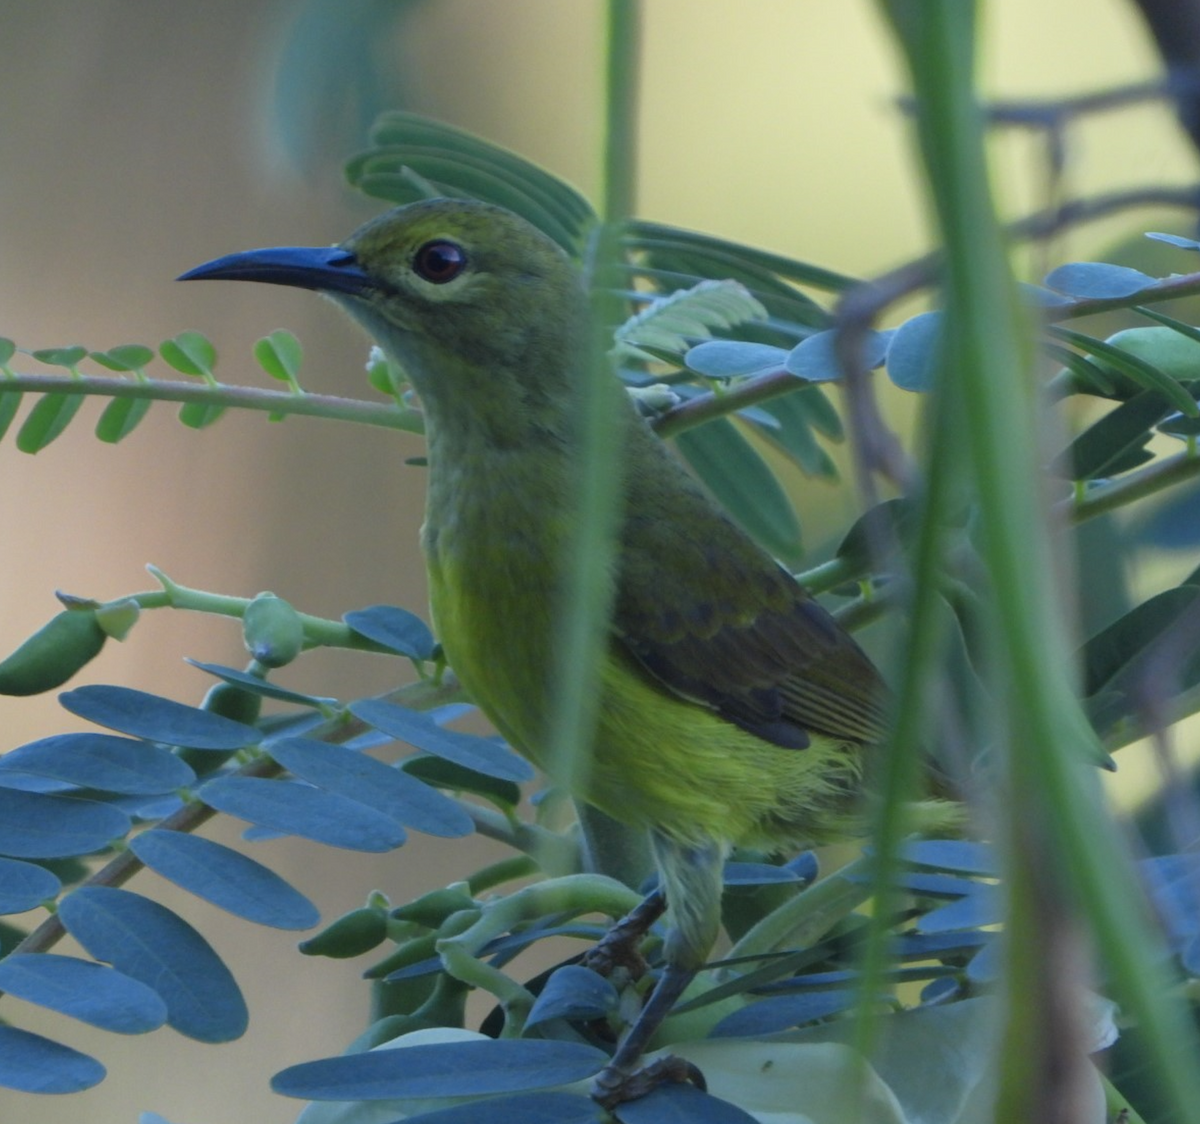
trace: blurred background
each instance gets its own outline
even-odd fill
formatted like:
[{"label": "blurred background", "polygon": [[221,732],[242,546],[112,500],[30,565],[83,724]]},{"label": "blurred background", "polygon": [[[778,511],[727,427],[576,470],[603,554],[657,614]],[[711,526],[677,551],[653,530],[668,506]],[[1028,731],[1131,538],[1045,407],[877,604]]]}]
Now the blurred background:
[{"label": "blurred background", "polygon": [[[364,380],[365,338],[330,305],[291,290],[172,283],[183,269],[229,251],[262,245],[333,243],[382,207],[344,188],[340,169],[379,110],[403,106],[455,123],[508,146],[594,194],[597,178],[602,10],[588,0],[215,0],[189,5],[143,0],[9,0],[0,11],[0,332],[24,348],[150,344],[195,327],[218,343],[222,381],[263,385],[249,348],[272,328],[291,327],[305,343],[304,387],[319,392],[373,397]],[[411,436],[298,419],[271,425],[262,414],[230,415],[202,433],[183,428],[163,405],[121,446],[101,445],[89,432],[101,405],[88,402],[72,429],[34,459],[0,443],[0,651],[7,652],[56,612],[55,589],[105,600],[152,585],[142,566],[151,561],[182,583],[243,596],[270,588],[304,611],[330,616],[380,601],[425,611],[418,543],[423,473],[402,463],[422,449]],[[769,248],[846,273],[869,277],[928,249],[927,225],[904,119],[895,104],[902,80],[873,4],[808,0],[654,0],[645,10],[639,211],[642,216]],[[101,1058],[110,1078],[83,1096],[41,1099],[0,1090],[3,1124],[130,1123],[148,1109],[178,1124],[291,1121],[300,1106],[270,1094],[265,1077],[283,1065],[339,1051],[364,1025],[366,996],[358,962],[296,961],[295,936],[237,922],[143,873],[136,881],[196,923],[232,967],[249,998],[252,1028],[239,1043],[203,1048],[168,1031],[131,1039],[97,1033],[5,998],[6,1016]],[[1010,0],[989,6],[982,43],[989,92],[999,97],[1053,97],[1154,77],[1157,59],[1133,10],[1121,0]],[[312,896],[328,918],[359,904],[375,886],[399,901],[481,864],[484,843],[415,838],[402,852],[373,858],[294,840],[256,845],[254,853]],[[237,665],[245,656],[229,622],[161,612],[146,615],[123,646],[114,644],[74,682],[114,682],[197,702],[208,684],[183,656]],[[1065,184],[1072,193],[1196,178],[1192,159],[1166,108],[1149,105],[1074,131]],[[307,657],[280,678],[288,686],[354,696],[390,687],[401,663],[345,654]],[[997,142],[996,185],[1008,215],[1047,203],[1038,144],[1011,135]],[[0,749],[80,726],[49,698],[0,701]],[[1095,258],[1122,235],[1179,222],[1143,215],[1073,233],[1055,249],[1059,258]],[[795,496],[813,540],[843,520],[848,496],[820,483]],[[234,843],[237,826],[225,823],[212,834]],[[19,355],[23,374],[47,370]]]}]

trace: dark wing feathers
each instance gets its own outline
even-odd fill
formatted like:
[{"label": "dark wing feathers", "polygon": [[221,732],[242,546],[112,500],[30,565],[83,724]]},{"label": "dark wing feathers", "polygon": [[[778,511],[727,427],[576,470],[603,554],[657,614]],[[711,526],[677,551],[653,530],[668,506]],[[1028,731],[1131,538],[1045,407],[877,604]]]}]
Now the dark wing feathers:
[{"label": "dark wing feathers", "polygon": [[782,747],[803,748],[811,732],[865,743],[882,739],[887,692],[874,666],[850,636],[790,576],[692,487],[683,495],[671,488],[670,500],[692,510],[655,511],[652,497],[642,496],[628,509],[639,514],[626,518],[613,626],[620,642],[642,667],[672,691],[712,708],[739,726]]}]

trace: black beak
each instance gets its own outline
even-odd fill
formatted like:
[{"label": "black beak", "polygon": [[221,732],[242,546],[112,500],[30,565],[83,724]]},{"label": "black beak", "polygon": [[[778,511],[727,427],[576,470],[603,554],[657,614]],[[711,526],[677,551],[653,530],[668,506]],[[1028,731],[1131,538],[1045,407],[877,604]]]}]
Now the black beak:
[{"label": "black beak", "polygon": [[372,281],[361,269],[352,253],[339,247],[277,247],[252,250],[227,255],[200,265],[182,274],[177,280],[216,279],[254,281],[322,291],[328,291],[359,295],[373,287]]}]

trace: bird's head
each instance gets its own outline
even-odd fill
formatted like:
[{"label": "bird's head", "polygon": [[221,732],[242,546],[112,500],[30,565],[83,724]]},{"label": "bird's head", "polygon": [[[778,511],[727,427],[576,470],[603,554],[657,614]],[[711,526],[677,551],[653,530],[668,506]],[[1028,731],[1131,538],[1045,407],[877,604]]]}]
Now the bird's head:
[{"label": "bird's head", "polygon": [[343,306],[401,363],[427,405],[440,396],[509,391],[523,399],[540,398],[566,379],[566,367],[578,353],[587,307],[578,271],[560,247],[526,221],[504,209],[475,201],[438,198],[398,207],[366,223],[335,247],[278,247],[233,253],[189,270],[180,279],[249,280],[317,290]]}]

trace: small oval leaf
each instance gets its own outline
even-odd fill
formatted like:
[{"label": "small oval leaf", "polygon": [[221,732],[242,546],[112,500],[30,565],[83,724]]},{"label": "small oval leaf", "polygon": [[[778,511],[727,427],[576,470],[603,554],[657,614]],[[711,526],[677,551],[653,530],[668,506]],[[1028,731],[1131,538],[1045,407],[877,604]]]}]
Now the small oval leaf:
[{"label": "small oval leaf", "polygon": [[15,859],[0,858],[0,915],[23,913],[55,898],[61,889],[61,882],[55,874],[40,865]]},{"label": "small oval leaf", "polygon": [[203,784],[197,794],[205,803],[223,812],[271,829],[312,839],[336,847],[378,853],[389,851],[401,846],[406,840],[404,829],[391,817],[345,797],[295,782],[251,777],[221,777]]},{"label": "small oval leaf", "polygon": [[530,780],[534,775],[532,767],[520,757],[498,741],[443,729],[424,714],[378,699],[362,699],[348,704],[352,714],[380,731],[420,749],[486,775],[517,782]]},{"label": "small oval leaf", "polygon": [[14,953],[0,960],[0,989],[22,999],[116,1033],[137,1034],[154,1030],[166,1021],[167,1009],[163,999],[150,987],[112,968],[74,957],[47,953],[31,954]]},{"label": "small oval leaf", "polygon": [[166,830],[150,830],[135,836],[130,842],[130,848],[147,867],[192,893],[235,915],[259,924],[287,930],[308,929],[320,921],[319,911],[306,897],[273,871],[231,848],[196,835]]},{"label": "small oval leaf", "polygon": [[187,764],[166,750],[141,740],[96,733],[73,733],[48,737],[13,749],[0,758],[0,770],[11,769],[64,781],[76,785],[120,794],[154,795],[172,792],[195,782],[195,773]]},{"label": "small oval leaf", "polygon": [[388,605],[376,605],[346,613],[342,619],[351,629],[370,640],[390,650],[413,659],[424,660],[431,657],[435,644],[434,639],[427,625],[417,616],[403,609]]},{"label": "small oval leaf", "polygon": [[266,752],[296,776],[324,790],[337,793],[375,809],[409,827],[435,836],[454,837],[470,834],[475,827],[470,816],[458,803],[406,773],[366,755],[339,745],[303,738],[286,738],[266,744]]},{"label": "small oval leaf", "polygon": [[45,859],[82,855],[101,850],[130,831],[130,817],[116,807],[87,800],[0,788],[0,854],[21,858]]},{"label": "small oval leaf", "polygon": [[104,1066],[90,1056],[41,1036],[14,1027],[0,1025],[0,1085],[24,1092],[40,1094],[65,1094],[78,1092],[92,1087],[102,1081],[106,1073]]},{"label": "small oval leaf", "polygon": [[67,710],[96,724],[148,740],[200,750],[234,751],[257,743],[261,735],[255,728],[197,708],[134,689],[109,685],[89,685],[64,693],[59,701]]},{"label": "small oval leaf", "polygon": [[68,931],[92,956],[112,964],[117,970],[153,988],[167,1004],[167,1023],[183,1035],[205,1042],[226,1042],[240,1037],[247,1026],[248,1014],[243,997],[231,973],[204,938],[184,920],[156,902],[126,890],[99,886],[85,886],[64,897],[58,913]]},{"label": "small oval leaf", "polygon": [[538,1089],[585,1079],[599,1071],[608,1061],[607,1053],[582,1043],[528,1039],[486,1039],[378,1050],[318,1060],[290,1067],[273,1076],[271,1088],[282,1095],[318,1100],[373,1100],[397,1097],[407,1098],[482,1095]]}]

